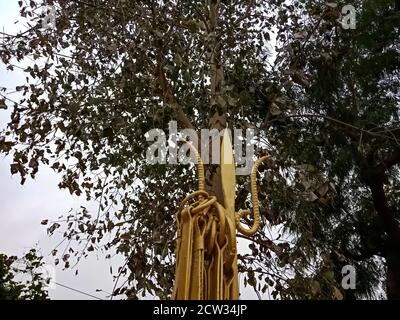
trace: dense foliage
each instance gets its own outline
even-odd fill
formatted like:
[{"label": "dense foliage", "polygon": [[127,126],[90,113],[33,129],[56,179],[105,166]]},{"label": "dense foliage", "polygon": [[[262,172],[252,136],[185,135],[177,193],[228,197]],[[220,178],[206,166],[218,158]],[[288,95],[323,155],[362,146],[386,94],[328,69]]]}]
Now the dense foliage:
[{"label": "dense foliage", "polygon": [[[339,1],[335,4],[322,1],[216,1],[45,0],[40,1],[20,1],[21,16],[30,21],[30,28],[16,35],[3,35],[0,57],[9,70],[22,65],[28,81],[15,89],[23,95],[21,101],[12,101],[5,88],[3,105],[13,107],[10,123],[0,136],[0,151],[13,155],[12,174],[21,174],[21,182],[37,173],[40,165],[47,165],[63,175],[59,187],[99,202],[98,213],[90,213],[85,209],[67,216],[66,224],[53,223],[49,227],[50,234],[62,229],[77,260],[94,250],[116,251],[126,256],[126,262],[117,273],[128,276],[129,282],[116,289],[115,294],[124,293],[132,299],[147,292],[165,298],[169,296],[173,281],[175,223],[174,214],[180,200],[195,188],[195,171],[191,167],[172,165],[149,166],[145,161],[147,143],[144,134],[157,127],[168,132],[168,121],[177,120],[181,128],[256,128],[258,137],[257,153],[262,154],[267,148],[275,160],[262,169],[259,191],[263,206],[263,229],[249,243],[251,254],[239,254],[240,270],[245,276],[244,282],[258,291],[271,293],[273,298],[334,299],[378,296],[382,287],[390,299],[400,296],[399,162],[400,51],[399,40],[400,8],[398,0]],[[357,28],[345,30],[341,24],[341,8],[350,2],[357,10]],[[341,286],[343,265],[353,265],[357,271],[357,289],[345,291]],[[239,177],[237,208],[250,207],[247,177]],[[208,189],[221,199],[217,167],[207,166]],[[55,27],[43,28],[44,4],[55,7]],[[68,254],[61,257],[67,268],[72,257]]]}]

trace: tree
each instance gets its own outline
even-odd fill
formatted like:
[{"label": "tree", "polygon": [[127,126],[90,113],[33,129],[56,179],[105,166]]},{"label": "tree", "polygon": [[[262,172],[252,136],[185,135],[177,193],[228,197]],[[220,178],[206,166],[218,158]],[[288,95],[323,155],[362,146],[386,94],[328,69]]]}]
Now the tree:
[{"label": "tree", "polygon": [[[400,160],[398,137],[399,122],[399,31],[397,27],[400,16],[396,1],[354,1],[354,6],[358,8],[357,29],[353,31],[343,30],[335,25],[340,11],[334,6],[324,12],[315,11],[315,17],[308,22],[305,28],[307,36],[302,35],[298,41],[291,42],[288,48],[287,65],[283,65],[291,77],[291,84],[282,83],[286,94],[293,103],[290,107],[294,112],[287,110],[288,104],[282,107],[282,116],[278,117],[287,130],[275,132],[274,137],[283,150],[290,144],[288,155],[304,163],[312,164],[316,173],[323,176],[326,182],[333,183],[336,191],[335,205],[329,206],[329,187],[314,185],[312,181],[313,173],[299,177],[305,189],[312,192],[318,207],[303,211],[301,207],[297,206],[292,228],[307,227],[299,232],[301,241],[318,242],[312,255],[323,254],[324,264],[333,265],[337,280],[341,279],[340,268],[345,264],[356,266],[358,278],[356,294],[374,294],[380,277],[386,273],[386,293],[389,298],[399,298],[400,234],[397,190],[399,183],[398,167]],[[383,266],[380,258],[385,258]]]},{"label": "tree", "polygon": [[[93,217],[85,210],[67,216],[65,235],[69,242],[76,241],[75,254],[77,259],[96,249],[113,250],[125,255],[127,260],[118,273],[128,275],[129,284],[115,290],[115,294],[124,293],[133,298],[146,291],[164,298],[169,296],[173,280],[175,222],[173,213],[185,195],[195,189],[195,172],[184,166],[168,165],[150,166],[144,162],[147,146],[144,134],[155,127],[167,132],[169,120],[177,120],[180,127],[198,130],[202,128],[255,128],[258,134],[257,153],[261,155],[266,147],[275,159],[262,168],[259,192],[260,199],[269,198],[263,205],[263,229],[253,238],[247,238],[252,254],[239,255],[240,271],[246,274],[245,281],[257,291],[271,291],[274,298],[346,298],[375,295],[380,276],[387,274],[387,296],[392,299],[399,295],[398,238],[398,130],[399,82],[398,8],[395,1],[352,1],[358,12],[356,30],[343,30],[339,20],[343,2],[336,6],[319,1],[223,1],[79,1],[20,1],[22,16],[31,21],[29,29],[17,35],[4,35],[5,42],[0,52],[1,60],[11,69],[28,56],[36,62],[25,68],[29,82],[16,88],[24,95],[21,101],[15,101],[11,120],[0,141],[0,151],[13,154],[12,173],[21,175],[21,184],[29,176],[35,176],[41,163],[64,175],[59,187],[99,202],[99,212]],[[341,268],[348,263],[357,268],[357,286],[355,292],[341,289]],[[207,189],[222,202],[218,165],[208,165],[207,170]],[[241,177],[238,186],[237,208],[250,206],[247,177]],[[54,5],[56,26],[45,29],[41,26],[46,14],[39,12],[45,4]],[[272,60],[269,42],[275,39],[277,56]],[[49,228],[51,234],[62,226],[54,222]],[[65,266],[70,266],[70,255],[63,255]],[[111,234],[112,240],[106,241],[105,234]],[[377,103],[381,104],[379,111],[374,108]]]},{"label": "tree", "polygon": [[[41,272],[40,268],[44,266],[43,258],[37,255],[36,249],[32,249],[21,258],[14,256],[9,257],[3,254],[0,254],[0,300],[44,300],[48,299],[48,294],[46,289],[49,279]],[[18,281],[17,278],[21,278]]]}]

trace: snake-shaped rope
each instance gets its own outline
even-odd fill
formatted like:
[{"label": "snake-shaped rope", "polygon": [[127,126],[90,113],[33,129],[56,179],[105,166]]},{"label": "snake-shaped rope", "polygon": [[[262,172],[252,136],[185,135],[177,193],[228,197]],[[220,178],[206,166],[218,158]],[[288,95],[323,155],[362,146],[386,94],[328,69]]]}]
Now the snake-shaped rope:
[{"label": "snake-shaped rope", "polygon": [[[246,236],[253,236],[257,232],[259,228],[261,223],[258,194],[257,187],[257,171],[260,164],[266,160],[270,159],[270,155],[266,155],[258,159],[257,159],[253,166],[250,178],[251,192],[252,201],[253,207],[253,216],[254,220],[253,225],[249,228],[244,227],[241,223],[240,219],[251,214],[250,210],[239,210],[236,214],[236,227],[239,232]],[[203,199],[203,193],[205,190],[205,180],[204,165],[200,155],[196,148],[192,144],[187,142],[189,146],[193,151],[195,155],[197,160],[198,178],[198,186],[199,192],[194,194],[199,195],[200,199]]]},{"label": "snake-shaped rope", "polygon": [[253,217],[254,221],[252,226],[248,229],[241,224],[240,219],[250,214],[250,210],[240,210],[236,214],[236,227],[239,232],[246,236],[253,236],[257,232],[259,228],[261,223],[258,194],[257,187],[257,171],[260,164],[271,157],[269,154],[258,159],[253,166],[250,178],[251,182],[251,193],[253,208]]},{"label": "snake-shaped rope", "polygon": [[205,191],[205,176],[204,165],[201,157],[198,151],[194,145],[190,142],[186,141],[185,143],[189,145],[190,149],[194,152],[197,162],[198,182],[198,190],[201,191]]}]

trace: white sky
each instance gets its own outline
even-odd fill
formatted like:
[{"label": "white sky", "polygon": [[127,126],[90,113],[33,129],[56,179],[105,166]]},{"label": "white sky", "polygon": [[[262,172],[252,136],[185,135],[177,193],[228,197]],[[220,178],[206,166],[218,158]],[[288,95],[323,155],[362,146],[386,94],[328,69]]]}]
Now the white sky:
[{"label": "white sky", "polygon": [[[60,177],[48,168],[41,166],[35,180],[28,179],[22,187],[18,175],[11,176],[10,167],[11,157],[0,157],[0,252],[10,255],[21,255],[33,247],[37,247],[46,258],[51,266],[53,262],[50,252],[58,243],[62,237],[47,237],[46,228],[39,223],[44,219],[55,220],[72,208],[77,208],[81,205],[86,205],[88,209],[95,208],[95,204],[85,203],[85,199],[70,195],[67,191],[58,189]],[[62,263],[56,268],[55,281],[101,298],[107,299],[107,292],[111,292],[114,284],[109,272],[110,260],[105,260],[103,255],[96,256],[96,253],[87,259],[80,262],[78,266],[79,272],[75,277],[75,269],[62,271]],[[13,35],[22,28],[20,24],[13,23],[19,19],[17,0],[0,0],[0,30]],[[21,71],[8,72],[0,62],[0,87],[14,88],[24,82],[25,77]],[[94,299],[57,285],[48,291],[51,299]],[[9,120],[10,110],[0,110],[0,132]],[[257,299],[254,292],[250,287],[242,290],[242,297],[246,299]],[[118,257],[112,261],[114,270],[121,264],[122,258]],[[247,243],[241,243],[239,250],[242,254],[246,250]],[[105,292],[96,292],[96,289],[101,289]],[[16,95],[14,100],[19,100]]]},{"label": "white sky", "polygon": [[[52,264],[53,260],[49,253],[59,242],[61,237],[47,237],[46,228],[39,223],[44,219],[55,220],[61,215],[73,208],[77,208],[84,203],[84,199],[71,196],[67,191],[58,189],[60,178],[51,170],[42,165],[35,180],[27,179],[26,183],[21,187],[18,175],[11,177],[10,168],[11,157],[0,157],[0,252],[10,255],[19,255],[36,246],[46,258],[48,264]],[[104,299],[108,295],[103,292],[96,292],[97,288],[111,293],[113,285],[112,277],[109,272],[110,261],[105,261],[104,257],[98,257],[94,255],[78,264],[79,274],[75,277],[75,269],[62,271],[62,263],[56,268],[55,281]],[[17,0],[0,0],[0,29],[6,33],[15,34],[22,26],[13,23],[18,20],[18,7]],[[25,82],[23,73],[18,71],[8,72],[0,62],[0,87],[12,88]],[[49,290],[50,298],[55,299],[91,299],[91,298],[59,286]],[[9,120],[10,110],[0,110],[0,131]],[[94,204],[87,204],[89,208],[94,208]],[[17,95],[14,100],[19,100]]]}]

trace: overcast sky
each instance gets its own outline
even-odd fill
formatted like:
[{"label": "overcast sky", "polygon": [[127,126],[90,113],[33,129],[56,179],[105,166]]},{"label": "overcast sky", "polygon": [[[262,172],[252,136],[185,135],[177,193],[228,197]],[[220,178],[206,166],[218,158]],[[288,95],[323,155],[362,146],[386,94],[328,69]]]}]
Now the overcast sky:
[{"label": "overcast sky", "polygon": [[[21,255],[33,247],[39,248],[49,265],[54,266],[50,252],[59,242],[61,237],[48,237],[46,233],[46,226],[42,226],[40,222],[45,219],[54,220],[71,209],[77,209],[81,204],[94,209],[95,203],[86,203],[84,199],[70,195],[67,191],[58,189],[60,178],[51,169],[41,166],[35,180],[28,179],[22,187],[18,175],[11,176],[10,169],[11,157],[0,156],[0,253],[11,255]],[[95,254],[78,264],[79,274],[75,276],[76,269],[70,270],[62,270],[61,263],[56,269],[55,278],[56,282],[107,300],[107,292],[111,292],[114,284],[109,271],[111,261],[115,270],[121,264],[122,258],[117,257],[110,261],[104,259],[104,255]],[[17,0],[0,0],[0,30],[13,35],[24,26],[15,22],[19,20]],[[13,88],[24,83],[25,75],[20,71],[8,72],[0,62],[0,87]],[[51,299],[94,299],[66,288],[56,284],[49,292]],[[0,110],[0,132],[9,120],[10,110]],[[242,289],[242,297],[255,300],[256,296],[251,288]],[[242,243],[238,249],[242,254],[248,244]],[[13,96],[14,100],[18,100],[18,96]],[[105,290],[97,293],[96,289]]]},{"label": "overcast sky", "polygon": [[[95,204],[85,203],[84,199],[71,196],[67,191],[58,189],[60,178],[51,170],[42,166],[35,180],[28,179],[22,187],[18,175],[11,176],[10,169],[10,157],[0,156],[0,252],[10,255],[20,255],[33,247],[39,248],[49,264],[53,266],[53,260],[49,253],[59,242],[62,237],[47,237],[46,228],[39,223],[44,219],[55,220],[61,215],[73,208],[78,208],[83,204],[93,208]],[[63,271],[61,266],[56,267],[55,280],[57,282],[102,298],[106,298],[107,294],[103,292],[96,292],[96,289],[101,289],[111,293],[113,285],[112,277],[109,272],[110,262],[105,260],[103,256],[92,256],[78,265],[79,273],[75,276],[76,269]],[[19,19],[17,0],[0,0],[0,27],[3,32],[14,34],[23,26],[14,23]],[[22,72],[15,71],[11,72],[5,70],[5,66],[0,63],[0,87],[12,88],[23,83],[25,78]],[[92,299],[92,298],[57,285],[49,290],[50,298],[55,299]],[[0,110],[0,131],[4,128],[9,119],[10,111]],[[17,100],[19,96],[12,96]]]}]

